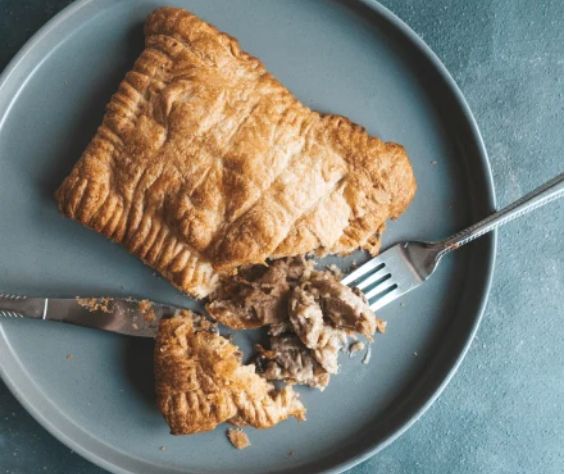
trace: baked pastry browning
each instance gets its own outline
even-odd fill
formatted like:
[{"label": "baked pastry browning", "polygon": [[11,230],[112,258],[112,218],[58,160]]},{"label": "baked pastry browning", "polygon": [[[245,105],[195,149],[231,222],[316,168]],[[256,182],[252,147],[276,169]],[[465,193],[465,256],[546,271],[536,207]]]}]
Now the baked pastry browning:
[{"label": "baked pastry browning", "polygon": [[406,153],[400,145],[382,142],[342,116],[321,115],[305,107],[263,67],[262,62],[242,51],[237,41],[184,10],[164,7],[150,14],[145,26],[145,48],[111,100],[101,125],[79,161],[55,194],[61,210],[70,217],[120,243],[186,293],[202,298],[215,288],[218,274],[230,274],[243,264],[263,263],[267,259],[315,252],[319,254],[351,252],[359,246],[377,253],[379,236],[387,219],[398,217],[409,204],[415,191],[415,181]]},{"label": "baked pastry browning", "polygon": [[270,383],[255,373],[254,365],[242,365],[240,352],[229,340],[219,334],[210,323],[189,311],[185,312],[170,319],[161,319],[155,347],[155,368],[156,391],[158,406],[170,426],[172,434],[187,434],[211,430],[221,423],[227,421],[239,426],[249,425],[259,428],[268,428],[291,416],[301,420],[305,420],[305,409],[290,385],[278,390]]}]

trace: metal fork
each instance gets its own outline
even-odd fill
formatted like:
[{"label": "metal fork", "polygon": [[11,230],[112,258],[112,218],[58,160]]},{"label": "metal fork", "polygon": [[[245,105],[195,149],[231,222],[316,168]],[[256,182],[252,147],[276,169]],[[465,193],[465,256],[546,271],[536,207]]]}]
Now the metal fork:
[{"label": "metal fork", "polygon": [[527,213],[560,197],[564,191],[564,177],[563,173],[499,211],[471,226],[441,241],[431,242],[408,241],[397,244],[370,260],[342,279],[342,283],[360,289],[368,300],[373,311],[380,309],[420,285],[431,276],[440,261],[446,254]]}]

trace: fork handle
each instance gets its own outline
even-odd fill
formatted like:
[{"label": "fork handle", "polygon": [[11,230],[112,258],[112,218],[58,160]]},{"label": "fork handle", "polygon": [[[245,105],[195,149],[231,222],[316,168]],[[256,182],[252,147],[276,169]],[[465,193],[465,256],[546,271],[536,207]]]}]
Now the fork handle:
[{"label": "fork handle", "polygon": [[495,213],[440,242],[434,245],[439,248],[441,256],[466,244],[493,230],[498,227],[532,211],[537,208],[546,204],[562,196],[564,192],[564,174],[562,173],[528,194]]}]

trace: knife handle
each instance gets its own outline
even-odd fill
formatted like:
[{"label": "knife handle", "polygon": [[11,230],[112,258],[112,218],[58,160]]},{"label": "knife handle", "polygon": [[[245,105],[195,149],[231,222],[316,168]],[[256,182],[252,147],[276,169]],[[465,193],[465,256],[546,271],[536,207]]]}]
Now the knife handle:
[{"label": "knife handle", "polygon": [[38,318],[44,318],[46,313],[48,299],[44,298],[29,298],[24,296],[0,293],[0,317],[11,318],[21,318],[25,317]]}]

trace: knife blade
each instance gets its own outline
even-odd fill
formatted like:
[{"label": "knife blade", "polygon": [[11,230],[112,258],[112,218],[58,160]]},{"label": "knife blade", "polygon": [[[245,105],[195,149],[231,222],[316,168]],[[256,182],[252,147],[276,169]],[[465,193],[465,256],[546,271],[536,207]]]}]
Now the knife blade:
[{"label": "knife blade", "polygon": [[82,297],[68,298],[52,298],[30,297],[6,294],[0,294],[0,318],[29,318],[69,323],[137,337],[155,337],[159,319],[165,316],[173,316],[182,308],[177,306],[159,303],[146,299],[99,297],[87,298]]}]

